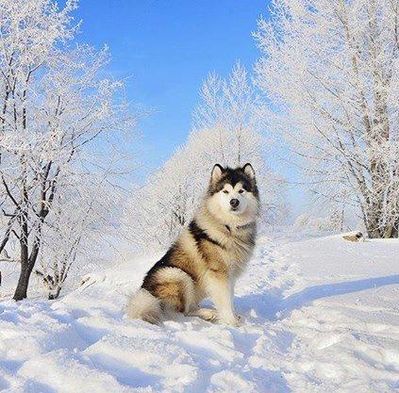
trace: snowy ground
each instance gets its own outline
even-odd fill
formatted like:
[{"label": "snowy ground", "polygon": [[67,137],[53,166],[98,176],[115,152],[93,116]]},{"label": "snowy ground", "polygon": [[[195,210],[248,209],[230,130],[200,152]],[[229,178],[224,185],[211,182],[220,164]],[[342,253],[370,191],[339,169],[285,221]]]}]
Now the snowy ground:
[{"label": "snowy ground", "polygon": [[56,301],[31,300],[16,304],[10,300],[0,301],[0,390],[6,392],[132,392],[140,391],[179,392],[391,392],[399,390],[399,241],[370,241],[363,243],[350,243],[337,236],[295,241],[284,236],[260,239],[256,254],[245,276],[239,281],[236,296],[236,307],[245,320],[243,327],[233,328],[213,324],[194,318],[183,318],[165,323],[162,327],[125,319],[122,310],[127,294],[140,284],[144,272],[155,259],[136,260],[92,276],[85,286]]}]

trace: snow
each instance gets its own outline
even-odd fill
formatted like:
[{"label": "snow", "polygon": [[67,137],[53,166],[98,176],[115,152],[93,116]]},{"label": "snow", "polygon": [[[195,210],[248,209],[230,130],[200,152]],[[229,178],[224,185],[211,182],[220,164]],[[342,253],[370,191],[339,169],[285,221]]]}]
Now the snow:
[{"label": "snow", "polygon": [[136,259],[88,276],[84,285],[55,301],[35,299],[18,303],[4,299],[0,304],[0,390],[7,392],[76,392],[82,390],[97,392],[291,392],[392,392],[399,389],[399,240],[352,243],[344,241],[340,235],[302,239],[288,233],[259,238],[255,255],[246,273],[237,284],[236,306],[245,323],[237,328],[213,324],[194,318],[181,317],[162,326],[154,326],[144,322],[128,320],[122,311],[130,292],[139,286],[145,271],[156,260],[156,256]]}]

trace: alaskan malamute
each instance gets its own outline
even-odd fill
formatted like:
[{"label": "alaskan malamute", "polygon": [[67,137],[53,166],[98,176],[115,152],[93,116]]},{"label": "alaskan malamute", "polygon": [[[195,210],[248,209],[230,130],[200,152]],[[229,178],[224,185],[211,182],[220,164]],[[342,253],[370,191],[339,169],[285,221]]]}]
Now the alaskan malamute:
[{"label": "alaskan malamute", "polygon": [[[254,248],[256,235],[256,222],[259,212],[259,195],[253,168],[250,163],[234,169],[216,164],[213,168],[207,193],[193,220],[182,232],[176,241],[162,258],[148,272],[139,291],[132,295],[127,306],[128,317],[141,319],[153,323],[158,323],[175,312],[179,312],[192,316],[197,316],[209,321],[215,321],[236,326],[240,320],[234,311],[233,300],[235,282],[244,269],[252,254]],[[200,300],[211,297],[216,309],[199,308]]]}]

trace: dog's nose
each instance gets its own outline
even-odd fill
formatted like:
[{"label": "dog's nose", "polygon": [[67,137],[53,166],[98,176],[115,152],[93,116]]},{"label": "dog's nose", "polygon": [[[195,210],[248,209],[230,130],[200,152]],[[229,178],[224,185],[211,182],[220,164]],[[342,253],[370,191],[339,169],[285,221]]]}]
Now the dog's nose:
[{"label": "dog's nose", "polygon": [[239,204],[239,200],[234,198],[235,199],[231,199],[230,201],[230,205],[234,208],[237,208]]}]

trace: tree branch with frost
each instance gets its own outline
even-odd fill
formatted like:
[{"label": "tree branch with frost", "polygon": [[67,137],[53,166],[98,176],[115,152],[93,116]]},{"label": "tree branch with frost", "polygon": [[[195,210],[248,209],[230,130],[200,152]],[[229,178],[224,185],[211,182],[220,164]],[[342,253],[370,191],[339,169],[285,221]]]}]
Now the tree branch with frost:
[{"label": "tree branch with frost", "polygon": [[[7,0],[0,3],[0,22],[1,27],[0,42],[0,105],[1,111],[0,144],[0,195],[4,198],[3,207],[6,212],[16,208],[17,215],[5,232],[7,241],[13,236],[19,242],[21,266],[21,273],[14,297],[18,301],[26,296],[31,272],[47,241],[47,223],[56,217],[54,203],[63,192],[62,187],[82,187],[81,180],[73,175],[81,172],[81,161],[87,152],[96,153],[94,141],[99,141],[103,134],[116,134],[124,132],[134,123],[134,118],[127,112],[127,107],[118,95],[123,86],[122,82],[101,78],[100,74],[109,61],[108,49],[97,51],[87,45],[70,46],[76,30],[72,23],[71,13],[76,7],[76,1],[68,1],[61,10],[53,0]],[[67,183],[72,177],[77,184]]]},{"label": "tree branch with frost", "polygon": [[[270,21],[261,20],[256,36],[262,55],[256,66],[257,82],[277,110],[284,106],[284,116],[277,116],[280,122],[275,128],[281,128],[286,141],[304,157],[309,157],[305,173],[313,185],[323,184],[322,189],[312,188],[314,192],[325,195],[333,204],[337,191],[337,183],[341,189],[342,203],[346,203],[349,196],[358,201],[358,211],[371,237],[397,236],[399,227],[399,212],[396,201],[399,194],[397,175],[398,160],[390,153],[398,147],[398,130],[396,126],[399,112],[398,97],[398,72],[397,29],[398,9],[388,0],[377,2],[364,0],[331,2],[327,0],[296,1],[284,0],[273,3],[273,16]],[[324,182],[313,182],[312,178],[318,179],[324,175]],[[339,171],[333,171],[337,165],[341,165]],[[324,155],[319,158],[316,151]]]}]

